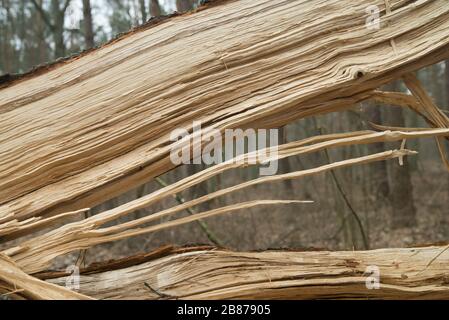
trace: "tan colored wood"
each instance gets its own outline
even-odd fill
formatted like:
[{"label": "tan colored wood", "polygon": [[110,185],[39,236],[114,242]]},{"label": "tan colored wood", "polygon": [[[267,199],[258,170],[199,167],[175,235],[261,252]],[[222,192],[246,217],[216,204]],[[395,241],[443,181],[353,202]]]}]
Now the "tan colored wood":
[{"label": "tan colored wood", "polygon": [[[34,273],[44,271],[53,259],[64,254],[103,243],[114,241],[142,234],[156,231],[205,218],[210,216],[231,212],[258,205],[292,203],[299,201],[279,201],[275,200],[257,201],[237,204],[193,215],[189,217],[176,219],[166,223],[147,227],[142,226],[159,218],[169,216],[186,208],[238,190],[262,183],[279,181],[287,179],[296,179],[306,176],[316,174],[337,168],[377,161],[399,158],[416,153],[411,151],[400,149],[342,161],[307,170],[272,176],[264,177],[222,190],[143,218],[109,227],[101,227],[106,223],[111,222],[130,213],[147,206],[168,196],[179,193],[184,190],[228,169],[244,166],[248,163],[234,159],[209,168],[150,194],[113,209],[101,213],[78,222],[70,223],[7,249],[3,253],[13,258],[27,273]],[[426,131],[408,132],[394,132],[338,134],[317,137],[318,143],[304,146],[315,139],[308,139],[283,145],[279,149],[279,158],[306,153],[314,152],[331,147],[385,141],[399,141],[410,138],[448,135],[449,129],[431,129]],[[254,157],[255,153],[239,156],[243,159]],[[20,232],[23,227],[18,226],[16,230]]]},{"label": "tan colored wood", "polygon": [[[417,153],[403,148],[407,139],[435,137],[443,156],[441,140],[449,134],[449,119],[436,106],[411,72],[449,56],[449,3],[445,0],[359,0],[317,0],[303,1],[242,0],[238,1],[219,1],[217,5],[138,29],[103,47],[24,77],[0,89],[0,243],[31,235],[29,239],[17,242],[0,253],[0,291],[19,297],[38,299],[94,298],[194,298],[198,299],[259,298],[448,298],[448,247],[379,250],[360,252],[283,252],[235,253],[222,250],[186,250],[153,260],[146,258],[115,263],[121,268],[92,271],[82,277],[81,295],[34,278],[28,274],[43,274],[55,258],[100,244],[170,228],[213,216],[240,211],[260,205],[307,205],[309,200],[260,200],[234,204],[153,225],[157,218],[169,218],[175,213],[218,197],[259,184],[299,178],[353,165],[402,158]],[[136,200],[79,221],[72,221],[92,207],[172,169],[169,134],[175,128],[192,126],[192,120],[201,121],[204,129],[276,127],[304,117],[342,110],[367,99],[406,106],[423,116],[433,129],[376,127],[384,132],[369,131],[324,135],[279,146],[279,159],[349,145],[402,140],[401,148],[305,170],[260,178],[224,189],[142,218],[109,226],[104,225],[204,181],[224,171],[248,165],[234,160],[207,169]],[[402,76],[413,95],[375,91],[379,86]],[[381,290],[366,290],[364,272],[370,264],[381,269]],[[382,25],[378,31],[366,28],[366,7],[374,4],[382,10]],[[247,161],[256,158],[254,152],[238,158]],[[63,278],[50,281],[63,285]],[[37,235],[43,228],[50,231]]]},{"label": "tan colored wood", "polygon": [[16,265],[11,259],[1,254],[0,255],[0,294],[7,294],[12,293],[13,295],[30,299],[57,300],[67,300],[92,299],[87,296],[67,289],[61,286],[55,285],[38,279],[28,275],[19,268]]},{"label": "tan colored wood", "polygon": [[[385,0],[340,1],[300,1],[242,0],[229,1],[196,13],[175,17],[150,28],[131,33],[118,41],[0,90],[0,154],[0,222],[23,220],[42,215],[46,216],[90,207],[118,194],[135,187],[174,167],[168,160],[168,134],[174,127],[189,127],[194,119],[221,130],[230,127],[279,123],[278,116],[284,124],[313,108],[313,115],[348,107],[338,103],[341,97],[351,98],[373,89],[401,75],[447,57],[449,40],[449,6],[446,0],[422,0],[418,2],[390,0],[391,12],[383,16],[380,30],[370,30],[365,27],[366,7],[374,4],[385,10]],[[393,38],[396,50],[390,46]],[[287,120],[281,114],[291,114]]]},{"label": "tan colored wood", "polygon": [[[173,254],[151,261],[124,268],[81,276],[80,292],[101,299],[349,299],[449,299],[449,251],[443,251],[446,247],[435,246],[403,249],[383,249],[368,251],[342,251],[338,252],[324,251],[297,252],[293,251],[233,252],[216,249]],[[380,273],[380,289],[367,289],[366,283],[370,274],[368,266],[378,266]],[[63,285],[65,277],[46,281]]]},{"label": "tan colored wood", "polygon": [[[324,135],[313,137],[279,146],[277,152],[279,159],[291,156],[316,152],[328,148],[350,145],[392,141],[399,141],[407,139],[448,136],[449,129],[424,129],[412,131],[406,129],[402,131],[393,131],[377,132],[366,131]],[[227,170],[244,166],[250,161],[257,162],[256,153],[251,153],[210,168],[195,175],[182,180],[168,187],[123,205],[116,209],[110,210],[89,220],[95,221],[99,221],[103,224],[114,220],[121,216],[125,215],[150,205],[168,196],[176,194]],[[49,218],[37,217],[23,221],[15,220],[0,224],[0,235],[4,241],[8,241],[47,228],[72,217],[84,213],[87,209],[61,214]],[[172,214],[234,191],[262,183],[296,178],[304,175],[315,174],[316,169],[302,172],[262,178],[216,192],[164,211],[168,214]],[[154,221],[155,217],[166,214],[162,212],[129,224]],[[344,165],[352,165],[351,161],[342,163]],[[266,151],[260,150],[270,155],[270,147]]]}]

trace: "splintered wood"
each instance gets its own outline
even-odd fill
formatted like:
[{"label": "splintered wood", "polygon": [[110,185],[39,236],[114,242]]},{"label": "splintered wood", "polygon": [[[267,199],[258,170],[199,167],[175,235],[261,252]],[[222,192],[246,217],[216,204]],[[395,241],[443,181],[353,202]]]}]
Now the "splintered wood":
[{"label": "splintered wood", "polygon": [[[171,250],[163,256],[127,259],[98,268],[82,270],[80,294],[63,288],[65,277],[47,270],[55,258],[97,245],[150,233],[218,215],[242,212],[249,208],[264,205],[308,205],[311,199],[289,200],[266,199],[233,204],[171,220],[174,214],[213,199],[259,184],[299,178],[349,166],[396,159],[417,154],[412,150],[401,148],[332,163],[311,169],[263,177],[226,188],[144,217],[123,223],[118,222],[120,218],[181,192],[227,170],[239,168],[256,159],[255,153],[248,153],[209,168],[128,203],[90,217],[86,214],[94,206],[141,185],[176,166],[170,161],[171,133],[174,128],[192,129],[192,121],[200,121],[203,129],[254,128],[273,128],[309,116],[344,110],[359,102],[371,99],[411,109],[423,117],[431,128],[391,128],[373,124],[376,130],[323,135],[281,145],[274,160],[352,145],[396,141],[433,137],[437,139],[440,152],[449,170],[449,162],[444,156],[442,140],[449,137],[449,119],[434,103],[411,72],[449,57],[449,4],[447,0],[325,0],[293,1],[241,0],[237,1],[217,1],[215,5],[140,28],[100,48],[23,76],[0,88],[0,244],[6,248],[0,254],[0,292],[16,298],[45,299],[119,299],[336,298],[449,298],[449,253],[442,247],[379,250],[359,252],[280,252],[236,253],[222,250],[198,249]],[[381,13],[381,29],[366,28],[366,7],[377,4]],[[377,91],[381,85],[402,77],[412,94]],[[380,289],[370,291],[366,286],[366,267],[377,266],[380,272]]]},{"label": "splintered wood", "polygon": [[33,277],[27,274],[17,267],[11,259],[1,254],[0,255],[0,292],[6,292],[6,296],[15,296],[32,299],[55,299],[59,300],[66,299],[74,300],[83,299],[92,299],[86,296],[57,285],[51,284]]},{"label": "splintered wood", "polygon": [[[383,23],[379,31],[365,27],[367,6],[376,5],[385,12],[385,0],[274,1],[270,0],[229,1],[195,13],[172,18],[145,30],[133,33],[88,54],[12,84],[0,91],[0,151],[2,155],[0,166],[0,223],[88,208],[142,184],[149,179],[174,168],[169,159],[169,133],[176,127],[190,128],[193,120],[201,121],[204,126],[221,129],[251,125],[255,127],[277,126],[305,116],[344,109],[367,96],[369,91],[404,74],[449,57],[449,6],[446,0],[427,0],[421,1],[389,0],[392,12],[382,18]],[[395,55],[390,44],[391,37],[395,39],[397,50]]]},{"label": "splintered wood", "polygon": [[[245,165],[245,162],[237,162],[232,159],[219,165],[209,168],[150,194],[110,210],[101,213],[78,222],[70,223],[5,250],[4,253],[11,257],[28,273],[35,273],[45,270],[54,258],[61,255],[103,243],[114,241],[142,234],[158,231],[212,216],[236,211],[260,205],[303,203],[305,201],[284,201],[274,200],[254,201],[232,205],[195,214],[189,217],[174,219],[169,222],[143,227],[147,223],[170,216],[184,209],[235,191],[262,183],[273,182],[289,179],[297,179],[306,176],[348,166],[404,157],[416,153],[409,150],[392,150],[380,153],[333,163],[312,169],[258,178],[229,188],[220,190],[205,196],[145,217],[110,227],[101,227],[106,223],[110,222],[171,195],[176,194],[231,168]],[[322,142],[300,147],[315,139],[308,139],[280,146],[279,158],[318,151],[330,147],[387,141],[398,141],[409,138],[449,135],[449,129],[434,129],[425,131],[409,132],[352,133],[349,137],[340,137],[348,134],[329,135],[318,137]],[[11,233],[15,231],[23,234],[23,226],[19,225],[9,229]],[[241,157],[251,157],[255,154],[246,154]]]},{"label": "splintered wood", "polygon": [[[81,275],[80,292],[99,299],[284,299],[365,299],[369,298],[392,299],[449,299],[449,254],[440,255],[431,265],[427,264],[442,251],[442,247],[425,247],[427,248],[387,249],[367,251],[330,252],[326,251],[297,252],[293,251],[285,252],[271,251],[254,253],[244,252],[239,253],[220,250],[198,250],[184,253],[172,254],[161,258],[125,268]],[[65,276],[48,281],[62,286],[65,282]]]}]

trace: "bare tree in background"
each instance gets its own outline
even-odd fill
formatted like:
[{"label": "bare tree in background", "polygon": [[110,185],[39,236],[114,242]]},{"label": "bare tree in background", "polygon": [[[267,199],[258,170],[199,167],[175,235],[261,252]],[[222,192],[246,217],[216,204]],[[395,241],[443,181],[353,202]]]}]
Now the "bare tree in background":
[{"label": "bare tree in background", "polygon": [[64,38],[64,33],[65,15],[68,8],[72,0],[66,0],[60,5],[62,1],[56,0],[51,0],[50,11],[50,15],[46,12],[42,5],[40,0],[39,4],[37,0],[31,0],[47,26],[52,32],[55,48],[54,56],[57,58],[65,56],[66,50]]},{"label": "bare tree in background", "polygon": [[11,40],[11,28],[14,28],[14,21],[11,15],[10,6],[10,2],[7,0],[2,0],[2,6],[6,14],[6,24],[1,26],[1,33],[0,44],[2,51],[2,68],[4,73],[11,73],[13,66],[12,59],[13,61],[13,52],[12,48],[10,44]]},{"label": "bare tree in background", "polygon": [[68,7],[71,1],[67,0],[64,2],[62,7],[60,7],[60,0],[51,0],[51,10],[53,18],[53,24],[52,28],[55,45],[55,56],[56,58],[65,56],[66,50],[64,39],[64,30],[65,14]]},{"label": "bare tree in background", "polygon": [[161,14],[161,8],[159,3],[158,0],[150,0],[150,12],[151,16],[156,17],[160,16]]},{"label": "bare tree in background", "polygon": [[[391,205],[393,210],[392,215],[392,228],[395,229],[416,226],[416,210],[414,202],[413,189],[411,178],[410,166],[407,159],[404,159],[404,165],[401,167],[398,162],[393,161],[389,163],[390,175],[390,193]],[[403,109],[399,107],[391,107],[386,110],[386,124],[391,126],[402,127],[406,127],[403,111]],[[400,91],[400,83],[397,81],[385,87],[388,91]]]},{"label": "bare tree in background", "polygon": [[142,24],[146,23],[147,21],[147,10],[145,2],[145,0],[139,0],[139,5],[141,13],[142,20]]},{"label": "bare tree in background", "polygon": [[[371,185],[374,189],[374,194],[383,198],[389,197],[390,190],[388,182],[387,162],[382,161],[371,164],[370,169],[371,181]],[[382,124],[382,116],[380,106],[374,103],[369,103],[366,109],[367,119],[369,121],[376,124]],[[379,153],[385,151],[385,143],[375,143],[370,146],[373,153]]]},{"label": "bare tree in background", "polygon": [[178,13],[179,12],[183,12],[191,10],[193,7],[193,1],[191,0],[176,0],[176,5]]},{"label": "bare tree in background", "polygon": [[[290,164],[290,158],[288,157],[289,158],[285,158],[278,161],[279,169],[279,173],[284,174],[293,171]],[[278,128],[278,144],[281,145],[287,143],[287,130],[286,126],[285,126]],[[287,190],[286,191],[290,194],[294,194],[294,190],[293,183],[291,179],[287,179],[283,181],[284,186]]]},{"label": "bare tree in background", "polygon": [[94,47],[94,33],[93,28],[92,13],[90,0],[83,0],[83,5],[84,29],[84,33],[86,49],[88,49]]},{"label": "bare tree in background", "polygon": [[[45,23],[40,13],[36,14],[36,26],[38,46],[38,58],[39,62],[37,64],[41,63],[47,60],[48,56],[47,55],[47,45],[45,39]],[[42,0],[38,0],[38,3],[41,8],[42,6]]]}]

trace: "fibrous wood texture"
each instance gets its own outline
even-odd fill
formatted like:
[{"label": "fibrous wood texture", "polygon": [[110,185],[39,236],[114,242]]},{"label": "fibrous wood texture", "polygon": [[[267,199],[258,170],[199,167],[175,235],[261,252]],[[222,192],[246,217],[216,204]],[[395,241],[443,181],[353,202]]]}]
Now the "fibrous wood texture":
[{"label": "fibrous wood texture", "polygon": [[[0,153],[0,223],[81,209],[92,206],[143,183],[173,167],[169,160],[169,132],[176,127],[191,127],[193,119],[202,121],[205,126],[220,129],[247,126],[276,126],[304,116],[338,110],[369,96],[369,91],[402,74],[447,57],[449,38],[449,6],[447,0],[388,0],[392,12],[386,13],[385,0],[344,1],[340,0],[302,1],[242,0],[221,2],[205,10],[177,17],[130,34],[106,46],[15,82],[0,91]],[[366,28],[366,7],[375,4],[381,9],[382,26],[378,31]]]},{"label": "fibrous wood texture", "polygon": [[[7,249],[3,252],[14,259],[21,268],[28,273],[34,273],[44,271],[49,265],[53,259],[61,255],[103,243],[114,241],[142,234],[153,232],[216,215],[241,210],[260,205],[275,205],[299,203],[304,201],[286,201],[270,200],[245,202],[196,214],[189,217],[175,219],[168,222],[151,226],[144,225],[172,215],[187,208],[229,193],[262,183],[301,178],[310,175],[348,166],[392,159],[401,159],[405,156],[415,154],[413,151],[402,149],[387,151],[380,153],[342,161],[306,170],[271,176],[263,177],[221,190],[163,211],[125,223],[121,223],[111,227],[104,227],[104,225],[139,209],[147,206],[168,196],[181,192],[226,170],[247,165],[245,161],[236,162],[232,159],[219,165],[214,166],[179,181],[145,196],[110,210],[101,213],[78,222],[70,223]],[[448,135],[449,129],[433,129],[414,132],[359,132],[344,134],[333,134],[291,143],[279,146],[279,158],[313,152],[332,147],[386,141],[395,141],[421,137],[436,137]],[[30,233],[34,231],[32,224],[24,225],[19,223],[13,224],[3,230],[5,239],[12,235],[25,232]],[[52,222],[45,219],[37,222],[45,225]],[[254,157],[254,153],[241,155],[242,158]],[[62,218],[73,213],[56,216]],[[322,141],[314,144],[309,144],[315,140]]]},{"label": "fibrous wood texture", "polygon": [[[112,266],[109,270],[86,270],[86,275],[81,275],[80,292],[101,299],[287,299],[365,299],[369,298],[392,299],[449,299],[449,252],[443,252],[445,247],[434,247],[337,252],[321,251],[299,252],[291,251],[243,252],[239,253],[213,249],[187,250],[183,253],[178,251],[164,257],[115,270]],[[372,289],[368,284],[372,266],[377,266],[379,270],[380,289]],[[48,281],[58,284],[65,284],[65,277]],[[46,274],[46,278],[59,275]]]},{"label": "fibrous wood texture", "polygon": [[91,299],[86,296],[57,285],[51,284],[28,275],[15,265],[13,261],[0,253],[0,293],[5,292],[10,295],[15,295],[26,298],[33,299],[55,299],[59,300],[66,299]]},{"label": "fibrous wood texture", "polygon": [[[55,258],[100,244],[123,239],[261,205],[307,205],[311,200],[258,200],[235,204],[160,223],[156,221],[215,198],[259,184],[299,178],[344,167],[378,161],[397,160],[417,153],[403,148],[407,139],[435,137],[443,157],[441,140],[449,136],[449,119],[435,105],[411,72],[449,56],[449,3],[445,0],[325,0],[294,1],[243,0],[239,1],[215,1],[217,5],[140,28],[100,48],[27,75],[4,86],[0,92],[0,244],[28,235],[30,239],[19,241],[0,252],[0,291],[28,298],[236,298],[448,298],[448,251],[441,247],[381,250],[361,252],[288,252],[234,253],[222,250],[186,249],[149,261],[148,256],[123,261],[101,268],[84,270],[80,296],[33,278],[29,274],[48,280],[46,271]],[[207,169],[133,201],[91,217],[84,217],[91,207],[133,188],[175,167],[169,159],[171,131],[177,127],[191,128],[193,121],[201,121],[203,128],[275,127],[303,117],[342,110],[369,98],[411,109],[421,115],[433,129],[390,128],[373,123],[380,132],[367,131],[324,135],[281,145],[277,153],[280,159],[342,146],[392,141],[403,142],[400,148],[300,171],[260,178],[227,188],[132,221],[117,223],[118,219],[169,196],[173,196],[224,171],[245,166],[256,154],[249,153]],[[363,274],[367,265],[376,265],[381,269],[382,289],[366,290]],[[375,4],[381,9],[381,29],[373,30],[366,27],[366,7]],[[376,91],[379,86],[402,76],[411,94]],[[72,217],[85,218],[67,223]]]}]

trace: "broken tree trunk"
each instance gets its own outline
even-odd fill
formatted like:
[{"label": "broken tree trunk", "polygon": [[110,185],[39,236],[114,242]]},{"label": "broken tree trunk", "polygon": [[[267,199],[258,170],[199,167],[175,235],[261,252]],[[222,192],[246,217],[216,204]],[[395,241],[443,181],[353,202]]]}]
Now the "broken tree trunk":
[{"label": "broken tree trunk", "polygon": [[[435,246],[417,248],[338,252],[324,251],[294,252],[296,251],[234,252],[208,248],[164,250],[147,256],[139,256],[106,265],[95,267],[81,271],[80,292],[98,299],[340,299],[449,299],[449,254],[448,247]],[[57,273],[47,273],[40,276],[55,284],[63,285],[66,278]],[[379,288],[376,288],[376,280],[379,280]],[[165,253],[166,257],[156,257]]]},{"label": "broken tree trunk", "polygon": [[[30,274],[49,280],[55,274],[45,273],[56,257],[100,244],[115,241],[261,205],[305,204],[310,201],[286,200],[258,200],[235,204],[157,223],[157,219],[170,218],[176,213],[226,194],[259,184],[295,179],[353,165],[397,159],[416,153],[403,147],[408,138],[436,137],[443,157],[441,141],[449,135],[449,120],[433,103],[410,72],[449,56],[449,5],[446,0],[360,0],[296,1],[243,0],[239,1],[217,1],[206,10],[153,22],[98,49],[35,71],[5,84],[0,95],[0,245],[26,235],[31,238],[10,245],[0,253],[0,291],[25,298],[88,298],[32,278]],[[95,298],[324,298],[448,298],[447,246],[410,249],[390,249],[360,252],[288,252],[234,253],[221,250],[185,249],[154,260],[152,254],[84,270],[81,292]],[[88,208],[133,188],[174,167],[169,158],[171,131],[176,128],[191,128],[193,121],[201,121],[204,129],[246,127],[277,127],[302,117],[342,110],[365,99],[376,99],[411,108],[425,118],[429,125],[438,129],[382,128],[383,132],[368,131],[325,135],[279,145],[279,159],[349,145],[403,140],[402,148],[332,163],[311,169],[264,177],[239,184],[128,222],[116,221],[130,213],[185,190],[222,172],[248,165],[234,160],[216,165],[135,200],[79,221],[54,226],[87,212]],[[404,80],[413,95],[374,91],[379,86],[405,75]],[[382,287],[378,290],[366,290],[364,273],[367,266],[379,266]],[[381,9],[381,29],[375,30],[366,27],[366,7],[374,4]],[[244,161],[255,158],[254,152],[240,156]],[[52,279],[54,283],[63,284],[63,279]],[[45,228],[53,229],[44,233],[36,233]]]},{"label": "broken tree trunk", "polygon": [[[344,167],[394,159],[402,161],[403,157],[417,153],[406,149],[387,151],[357,158],[349,159],[310,169],[278,175],[262,177],[211,193],[204,196],[132,221],[121,223],[116,220],[136,210],[146,207],[168,196],[177,194],[214,176],[228,170],[246,166],[250,159],[257,157],[257,152],[252,152],[211,167],[174,183],[147,195],[96,215],[77,222],[69,223],[8,248],[3,253],[11,257],[26,273],[35,273],[44,271],[56,257],[81,249],[85,249],[100,244],[158,231],[210,217],[262,205],[276,205],[300,203],[308,203],[305,201],[293,200],[289,201],[269,200],[249,201],[194,214],[188,217],[172,219],[168,222],[147,226],[163,218],[171,217],[176,213],[185,209],[236,191],[263,183],[272,183],[285,180],[296,179]],[[276,159],[282,159],[290,156],[310,153],[329,148],[349,145],[373,143],[381,141],[395,141],[423,137],[439,137],[448,135],[449,129],[433,129],[414,132],[359,132],[324,135],[293,142],[279,146],[279,150]],[[62,219],[75,213],[67,213],[56,217],[36,221],[32,220],[28,224],[16,223],[11,223],[0,230],[0,234],[7,240],[11,235],[24,234],[32,234],[40,224],[51,225],[54,219]],[[115,225],[109,227],[104,225],[114,221]]]},{"label": "broken tree trunk", "polygon": [[[305,116],[344,109],[356,102],[370,97],[372,90],[403,74],[449,57],[449,3],[445,0],[360,0],[296,1],[243,0],[239,1],[217,1],[207,9],[153,23],[128,34],[99,49],[36,71],[0,89],[0,154],[0,224],[91,207],[141,184],[173,168],[169,158],[170,143],[169,134],[173,128],[192,126],[192,120],[202,121],[204,128],[261,127],[278,126]],[[381,29],[375,30],[366,27],[366,7],[377,4],[381,11]],[[386,10],[385,3],[390,4],[392,10]]]}]

